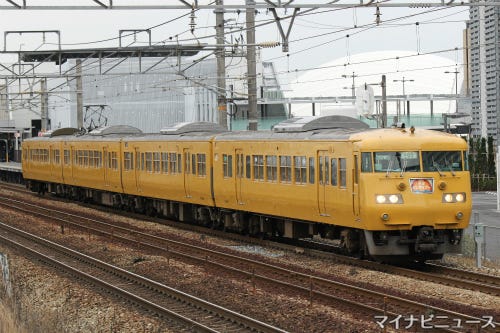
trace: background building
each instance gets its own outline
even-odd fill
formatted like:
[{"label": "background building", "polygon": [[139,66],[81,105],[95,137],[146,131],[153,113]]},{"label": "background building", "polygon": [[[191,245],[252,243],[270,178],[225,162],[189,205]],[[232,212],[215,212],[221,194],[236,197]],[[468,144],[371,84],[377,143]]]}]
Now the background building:
[{"label": "background building", "polygon": [[[499,22],[500,14],[500,7],[475,6],[470,8],[470,20],[468,24],[470,39],[470,71],[471,87],[472,109],[472,136],[483,137],[492,136],[497,141],[498,115],[499,103],[498,99],[499,95],[500,45],[500,26]],[[487,2],[494,2],[491,0],[487,0]]]}]

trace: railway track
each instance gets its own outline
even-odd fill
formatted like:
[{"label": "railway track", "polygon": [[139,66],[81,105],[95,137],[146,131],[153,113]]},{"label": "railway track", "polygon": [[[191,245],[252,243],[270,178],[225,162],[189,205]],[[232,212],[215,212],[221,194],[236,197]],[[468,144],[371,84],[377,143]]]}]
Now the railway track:
[{"label": "railway track", "polygon": [[79,279],[84,280],[103,290],[110,292],[159,316],[176,322],[178,328],[185,332],[270,332],[286,332],[278,328],[240,314],[206,301],[111,265],[89,256],[0,222],[0,238],[4,244],[8,244],[47,264],[69,273]]},{"label": "railway track", "polygon": [[[469,328],[476,329],[485,325],[482,331],[486,333],[491,326],[499,327],[497,323],[488,324],[488,319],[430,305],[423,303],[385,294],[367,289],[314,276],[217,251],[148,234],[132,229],[63,212],[31,205],[28,209],[23,207],[26,203],[7,200],[0,203],[7,208],[19,210],[26,214],[34,214],[48,219],[64,226],[107,237],[127,244],[140,247],[168,257],[195,262],[199,265],[205,265],[210,269],[224,270],[228,272],[242,276],[253,284],[258,283],[263,283],[294,291],[297,295],[309,298],[311,304],[317,302],[336,305],[340,304],[374,316],[407,316],[432,314],[442,320],[434,323],[443,331],[455,332],[460,331],[448,326],[452,326],[452,320],[458,320],[462,323],[467,323]],[[412,270],[408,270],[411,277]]]},{"label": "railway track", "polygon": [[[318,246],[324,250],[318,250],[314,249],[313,243],[306,241],[299,242],[299,250],[312,256],[319,257],[336,262],[363,268],[387,273],[400,275],[429,282],[486,293],[495,296],[500,296],[500,277],[444,266],[433,263],[428,263],[423,266],[418,266],[415,268],[409,268],[383,264],[375,262],[358,259],[334,253],[335,247],[329,249],[328,245],[320,244]],[[228,238],[236,241],[240,241],[262,246],[271,247],[286,250],[297,250],[297,246],[253,238],[248,237],[235,234],[226,233],[202,227],[174,222],[146,217],[147,219],[176,227],[211,235]],[[30,194],[34,193],[27,190],[24,187],[7,183],[0,183],[0,188],[5,188],[10,190]]]}]

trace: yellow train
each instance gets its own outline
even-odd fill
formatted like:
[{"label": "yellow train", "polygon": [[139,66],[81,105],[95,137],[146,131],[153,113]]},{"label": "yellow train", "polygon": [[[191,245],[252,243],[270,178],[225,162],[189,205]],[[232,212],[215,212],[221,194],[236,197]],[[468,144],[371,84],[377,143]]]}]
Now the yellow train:
[{"label": "yellow train", "polygon": [[315,237],[331,240],[348,253],[369,256],[378,260],[397,260],[401,261],[435,259],[458,248],[464,228],[468,227],[471,211],[470,178],[467,165],[467,143],[462,139],[449,134],[421,129],[403,128],[369,129],[365,123],[348,116],[293,118],[277,125],[270,131],[227,132],[214,123],[182,123],[162,130],[160,134],[144,134],[135,128],[124,126],[107,127],[82,135],[71,129],[56,130],[48,136],[26,140],[23,145],[23,175],[29,188],[38,192],[51,192],[62,196],[203,224],[249,234],[304,238]]}]

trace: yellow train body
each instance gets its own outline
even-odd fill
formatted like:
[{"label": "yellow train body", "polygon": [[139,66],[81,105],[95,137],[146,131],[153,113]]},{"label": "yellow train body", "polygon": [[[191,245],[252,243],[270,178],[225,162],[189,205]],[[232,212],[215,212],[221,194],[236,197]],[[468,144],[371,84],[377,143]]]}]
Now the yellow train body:
[{"label": "yellow train body", "polygon": [[166,135],[146,135],[135,132],[75,136],[65,135],[27,140],[23,143],[23,174],[29,187],[36,191],[47,191],[81,200],[90,200],[114,206],[168,216],[252,234],[266,234],[297,238],[317,236],[334,240],[349,253],[364,253],[376,258],[437,258],[450,249],[456,249],[463,229],[467,227],[471,211],[470,177],[467,168],[467,144],[463,139],[447,134],[419,129],[367,129],[365,124],[343,117],[315,119],[316,125],[289,130],[279,126],[273,131],[253,132],[224,132],[220,128],[196,127],[179,132],[173,131]]}]

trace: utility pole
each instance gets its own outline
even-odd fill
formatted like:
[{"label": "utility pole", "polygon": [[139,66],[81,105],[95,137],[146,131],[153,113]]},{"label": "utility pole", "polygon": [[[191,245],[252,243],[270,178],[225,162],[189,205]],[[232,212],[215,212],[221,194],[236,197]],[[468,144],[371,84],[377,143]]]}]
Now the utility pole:
[{"label": "utility pole", "polygon": [[77,127],[78,129],[82,129],[84,127],[83,122],[83,93],[82,74],[81,59],[77,59],[76,62],[76,89],[77,111]]},{"label": "utility pole", "polygon": [[221,0],[216,0],[216,5],[221,6],[220,9],[215,9],[216,19],[216,38],[217,50],[216,54],[217,66],[217,93],[218,115],[218,124],[227,129],[227,110],[226,87],[226,82],[225,59],[224,36],[224,10],[222,7],[225,1]]},{"label": "utility pole", "polygon": [[385,128],[387,123],[387,106],[386,87],[386,76],[384,75],[382,75],[382,80],[381,84],[382,92],[382,128]]},{"label": "utility pole", "polygon": [[405,79],[405,77],[404,77],[400,80],[393,80],[393,82],[402,82],[403,94],[404,103],[403,104],[403,115],[406,115],[406,101],[405,86],[405,82],[414,82],[414,80],[412,79]]},{"label": "utility pole", "polygon": [[40,83],[41,85],[41,96],[40,94],[41,102],[41,131],[44,132],[48,130],[48,101],[47,84],[47,80],[46,78],[42,78]]},{"label": "utility pole", "polygon": [[458,74],[459,72],[457,68],[454,69],[456,70],[452,72],[450,71],[446,71],[443,73],[450,74],[455,74],[455,89],[456,101],[456,105],[455,112],[458,113]]},{"label": "utility pole", "polygon": [[248,129],[252,131],[257,131],[258,127],[257,110],[256,63],[255,34],[255,0],[245,0],[246,6],[247,50],[247,72],[248,94]]}]

